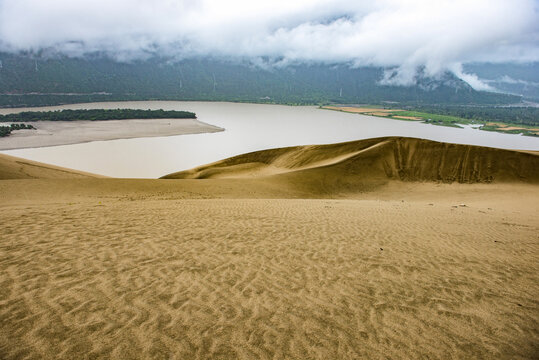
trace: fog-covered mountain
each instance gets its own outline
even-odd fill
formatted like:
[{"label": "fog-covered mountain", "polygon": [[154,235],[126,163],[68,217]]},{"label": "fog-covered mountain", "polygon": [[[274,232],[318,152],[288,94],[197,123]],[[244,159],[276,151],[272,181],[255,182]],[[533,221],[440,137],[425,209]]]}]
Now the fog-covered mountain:
[{"label": "fog-covered mountain", "polygon": [[474,90],[470,85],[448,72],[434,78],[426,76],[419,68],[413,86],[400,86],[382,85],[382,80],[392,76],[387,69],[376,67],[352,68],[345,64],[330,65],[314,64],[291,65],[286,67],[263,67],[247,62],[202,58],[193,58],[180,61],[172,61],[161,58],[128,62],[119,62],[98,54],[83,58],[71,58],[64,56],[42,56],[0,53],[0,106],[42,105],[88,101],[160,99],[167,100],[214,100],[312,104],[329,102],[346,103],[378,103],[389,102],[431,104],[500,104],[520,102],[520,97]]},{"label": "fog-covered mountain", "polygon": [[522,95],[524,99],[539,101],[539,62],[533,62],[529,63],[503,63],[499,64],[487,63],[480,63],[468,64],[464,66],[465,71],[476,74],[479,79],[497,91],[513,94]]}]

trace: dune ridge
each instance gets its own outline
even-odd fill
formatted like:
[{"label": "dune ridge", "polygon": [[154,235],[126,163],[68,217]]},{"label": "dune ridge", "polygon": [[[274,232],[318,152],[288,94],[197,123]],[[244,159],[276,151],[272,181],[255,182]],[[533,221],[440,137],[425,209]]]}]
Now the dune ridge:
[{"label": "dune ridge", "polygon": [[323,177],[328,181],[335,177],[345,178],[352,177],[362,181],[375,180],[428,181],[468,183],[515,182],[539,183],[539,157],[537,153],[438,142],[415,138],[385,137],[334,144],[301,146],[258,151],[233,157],[185,171],[173,173],[161,178],[168,179],[248,178],[292,174],[300,180],[316,177]]}]

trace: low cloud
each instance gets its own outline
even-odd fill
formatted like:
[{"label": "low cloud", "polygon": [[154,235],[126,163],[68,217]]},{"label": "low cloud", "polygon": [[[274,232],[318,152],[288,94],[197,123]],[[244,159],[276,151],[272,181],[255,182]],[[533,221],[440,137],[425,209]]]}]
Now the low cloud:
[{"label": "low cloud", "polygon": [[161,55],[177,59],[199,56],[251,59],[251,63],[268,66],[310,62],[345,63],[355,67],[373,65],[392,69],[384,79],[385,83],[406,84],[413,82],[415,70],[420,67],[428,77],[450,70],[478,89],[489,89],[489,85],[470,74],[463,73],[460,64],[473,61],[516,62],[539,61],[539,8],[534,0],[436,0],[379,0],[370,2],[337,0],[276,0],[268,2],[228,0],[186,0],[182,1],[162,0],[0,0],[0,50],[13,52],[49,49],[71,56],[83,56],[88,53],[101,52],[121,61],[127,61]]},{"label": "low cloud", "polygon": [[485,81],[479,78],[476,74],[470,73],[465,73],[462,68],[461,64],[454,64],[451,68],[451,70],[455,75],[469,84],[473,89],[480,91],[499,91],[490,85]]},{"label": "low cloud", "polygon": [[520,79],[515,79],[507,75],[505,75],[495,80],[490,80],[487,82],[499,83],[512,84],[512,85],[516,84],[530,86],[539,87],[539,82],[528,81]]}]

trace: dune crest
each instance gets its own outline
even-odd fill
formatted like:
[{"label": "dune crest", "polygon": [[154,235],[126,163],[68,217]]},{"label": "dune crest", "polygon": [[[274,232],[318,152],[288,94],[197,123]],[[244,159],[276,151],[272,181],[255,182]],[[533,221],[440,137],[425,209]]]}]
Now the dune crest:
[{"label": "dune crest", "polygon": [[247,178],[269,176],[284,175],[302,178],[309,180],[318,177],[330,182],[353,178],[357,181],[386,182],[390,180],[413,181],[434,181],[448,183],[456,182],[461,183],[518,182],[539,183],[539,157],[538,153],[498,149],[468,145],[451,144],[415,138],[393,137],[383,137],[335,144],[300,146],[259,151],[233,157],[189,170],[166,175],[164,179]]}]

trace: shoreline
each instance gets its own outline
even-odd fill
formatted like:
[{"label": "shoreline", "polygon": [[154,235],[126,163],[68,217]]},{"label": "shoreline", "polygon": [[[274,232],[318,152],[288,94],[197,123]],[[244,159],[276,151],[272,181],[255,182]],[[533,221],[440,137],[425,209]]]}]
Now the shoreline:
[{"label": "shoreline", "polygon": [[[154,103],[207,103],[219,103],[261,105],[288,106],[289,107],[312,107],[316,108],[320,106],[316,104],[301,104],[303,105],[289,104],[256,102],[244,101],[220,100],[117,100],[119,101],[110,100],[108,101],[100,101],[84,102],[68,103],[53,105],[24,106],[8,107],[4,107],[0,106],[0,115],[22,112],[23,111],[50,111],[67,109],[71,109],[75,110],[80,109],[116,109],[119,107],[105,107],[110,104],[117,104],[134,105],[151,102]],[[139,109],[136,107],[120,107],[120,109],[130,109],[128,108]]]},{"label": "shoreline", "polygon": [[127,119],[125,120],[82,121],[43,121],[31,122],[37,130],[16,130],[10,136],[0,139],[0,151],[47,147],[78,144],[96,141],[103,141],[124,139],[171,136],[220,132],[226,129],[209,124],[196,119]]},{"label": "shoreline", "polygon": [[[357,107],[351,106],[320,106],[319,109],[323,110],[327,110],[374,117],[405,121],[415,121],[420,123],[446,127],[461,128],[469,127],[476,130],[489,131],[505,134],[525,136],[535,137],[539,136],[539,129],[532,126],[512,123],[507,123],[496,121],[488,121],[478,120],[480,123],[474,123],[473,121],[465,119],[461,122],[450,123],[435,121],[417,116],[401,116],[397,115],[399,111],[407,112],[407,110],[397,109],[392,109],[376,108],[368,106],[361,106]],[[438,115],[436,114],[429,114],[432,116]]]}]

